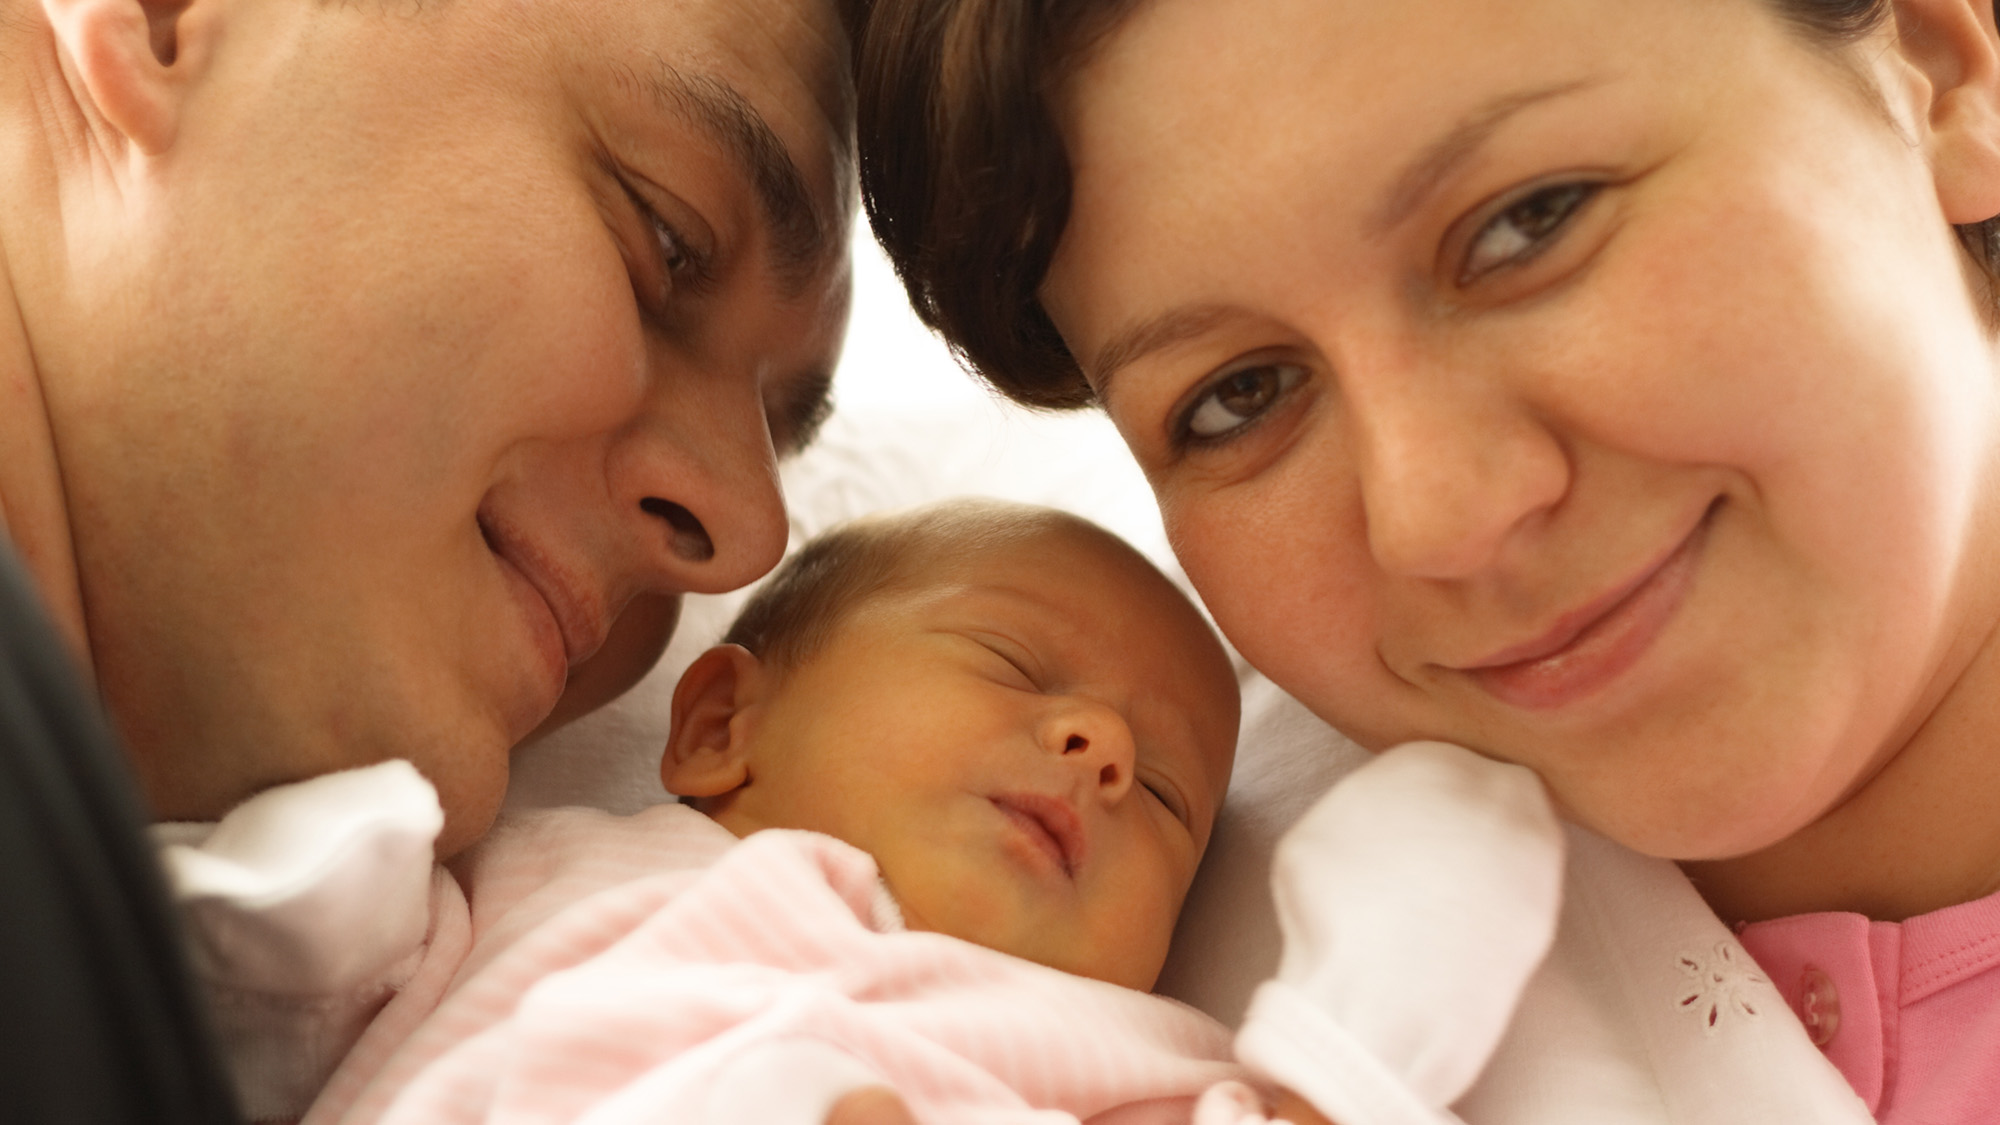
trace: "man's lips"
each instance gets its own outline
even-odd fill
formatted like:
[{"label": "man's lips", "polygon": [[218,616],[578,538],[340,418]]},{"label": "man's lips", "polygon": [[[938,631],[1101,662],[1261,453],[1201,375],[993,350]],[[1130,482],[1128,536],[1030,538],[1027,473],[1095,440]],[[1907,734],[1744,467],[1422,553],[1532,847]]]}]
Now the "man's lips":
[{"label": "man's lips", "polygon": [[1679,607],[1692,585],[1696,563],[1717,505],[1712,505],[1697,524],[1669,551],[1614,588],[1562,616],[1552,627],[1533,640],[1504,648],[1460,669],[1501,701],[1536,710],[1559,707],[1588,695],[1617,677],[1641,657]]},{"label": "man's lips", "polygon": [[483,510],[478,517],[478,524],[487,544],[496,557],[519,574],[533,590],[546,608],[556,627],[565,672],[597,651],[606,637],[607,627],[602,614],[591,610],[566,579],[562,568],[505,521]]},{"label": "man's lips", "polygon": [[1080,819],[1067,802],[1033,794],[1009,794],[989,799],[1020,830],[1023,837],[1057,869],[1073,879],[1087,858],[1087,834]]}]

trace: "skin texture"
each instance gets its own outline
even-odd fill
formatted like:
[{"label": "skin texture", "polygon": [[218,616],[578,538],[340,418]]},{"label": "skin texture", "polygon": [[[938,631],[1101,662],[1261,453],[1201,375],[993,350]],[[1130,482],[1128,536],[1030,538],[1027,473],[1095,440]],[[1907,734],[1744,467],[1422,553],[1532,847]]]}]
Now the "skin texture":
[{"label": "skin texture", "polygon": [[1225,632],[1251,662],[1367,746],[1440,738],[1537,769],[1572,817],[1642,851],[1685,860],[1726,919],[1827,909],[1901,918],[2000,888],[1995,633],[2000,617],[1995,342],[1979,281],[1949,228],[2000,212],[1996,42],[1990,4],[1911,0],[1893,25],[1836,56],[1749,1],[1530,0],[1520,4],[1153,0],[1101,43],[1066,88],[1058,108],[1076,175],[1074,213],[1043,291],[1044,302],[1155,487],[1176,550]]},{"label": "skin texture", "polygon": [[[774,460],[807,437],[844,329],[848,212],[846,46],[830,5],[797,0],[619,0],[582,6],[467,0],[420,6],[212,0],[152,8],[119,0],[6,0],[0,36],[0,466],[5,527],[112,709],[158,816],[207,819],[262,786],[394,756],[412,758],[441,791],[447,855],[485,830],[505,788],[508,750],[547,718],[573,678],[565,716],[614,696],[651,662],[671,630],[678,593],[732,589],[769,569],[786,541]],[[763,158],[802,223],[778,223],[755,168],[717,123],[730,115],[764,123]]]},{"label": "skin texture", "polygon": [[[822,831],[871,853],[912,928],[939,931],[1063,970],[1139,989],[1151,988],[1214,820],[1233,757],[1238,711],[1236,680],[1218,642],[1187,600],[1143,560],[1101,531],[1065,520],[1005,543],[906,564],[921,574],[849,609],[827,642],[794,668],[766,665],[736,645],[713,649],[697,661],[676,691],[674,731],[662,769],[665,784],[739,836],[774,826]],[[1022,797],[1041,798],[1076,817],[1078,848],[1067,865],[1038,828],[1026,827],[1005,808]]]}]

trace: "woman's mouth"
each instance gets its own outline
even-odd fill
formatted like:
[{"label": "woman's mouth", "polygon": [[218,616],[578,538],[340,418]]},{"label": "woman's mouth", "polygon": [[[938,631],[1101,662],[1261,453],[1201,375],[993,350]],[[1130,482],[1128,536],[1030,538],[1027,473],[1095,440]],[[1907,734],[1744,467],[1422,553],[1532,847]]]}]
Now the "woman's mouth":
[{"label": "woman's mouth", "polygon": [[1673,550],[1630,579],[1562,617],[1556,625],[1532,641],[1508,647],[1461,670],[1500,701],[1531,710],[1552,710],[1580,700],[1612,682],[1646,654],[1693,587],[1696,565],[1719,502],[1709,507],[1699,522]]},{"label": "woman's mouth", "polygon": [[1087,856],[1087,835],[1080,819],[1066,802],[1034,794],[1012,794],[989,798],[995,806],[1019,830],[1015,837],[1024,842],[1031,857],[1073,880]]}]

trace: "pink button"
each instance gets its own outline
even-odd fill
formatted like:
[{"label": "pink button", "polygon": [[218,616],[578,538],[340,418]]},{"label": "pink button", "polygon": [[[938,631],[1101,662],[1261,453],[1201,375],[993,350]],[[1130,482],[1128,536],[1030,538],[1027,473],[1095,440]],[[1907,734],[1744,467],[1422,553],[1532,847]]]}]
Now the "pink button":
[{"label": "pink button", "polygon": [[1816,1046],[1824,1047],[1832,1041],[1838,1032],[1840,1021],[1840,1004],[1837,990],[1831,978],[1823,970],[1808,964],[1801,973],[1799,1015],[1811,1040]]}]

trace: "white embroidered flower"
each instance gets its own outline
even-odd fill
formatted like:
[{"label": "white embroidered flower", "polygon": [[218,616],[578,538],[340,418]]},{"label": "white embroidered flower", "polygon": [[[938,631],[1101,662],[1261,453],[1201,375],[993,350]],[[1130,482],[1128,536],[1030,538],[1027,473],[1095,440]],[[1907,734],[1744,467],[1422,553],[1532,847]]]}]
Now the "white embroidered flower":
[{"label": "white embroidered flower", "polygon": [[1769,988],[1769,981],[1734,941],[1717,942],[1712,955],[1705,957],[1684,952],[1677,956],[1677,964],[1688,978],[1688,986],[1675,1001],[1681,1010],[1693,1013],[1702,1020],[1704,1034],[1717,1034],[1730,1014],[1747,1019],[1757,1019],[1765,996],[1759,988]]}]

